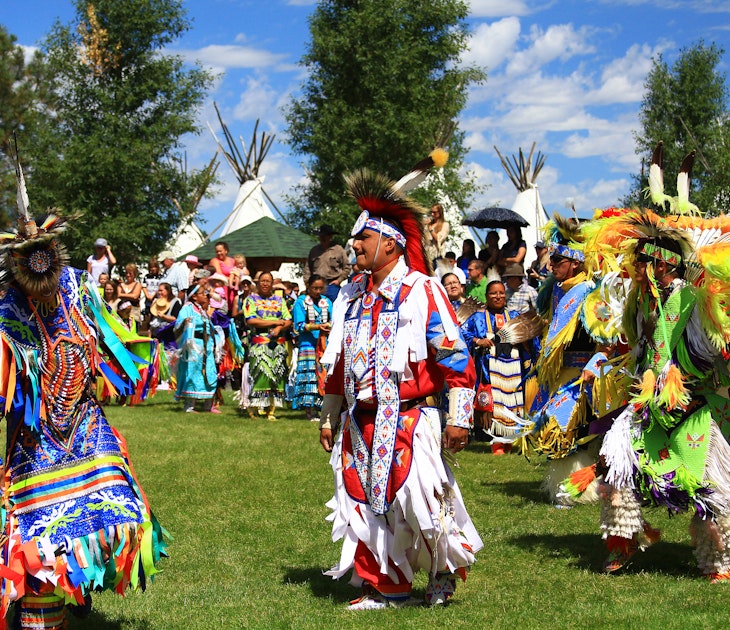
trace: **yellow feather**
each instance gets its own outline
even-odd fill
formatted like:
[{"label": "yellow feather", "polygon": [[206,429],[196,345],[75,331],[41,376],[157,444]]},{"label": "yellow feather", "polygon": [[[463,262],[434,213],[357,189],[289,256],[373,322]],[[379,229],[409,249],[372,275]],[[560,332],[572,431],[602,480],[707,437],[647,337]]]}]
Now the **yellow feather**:
[{"label": "yellow feather", "polygon": [[730,282],[730,243],[726,242],[722,242],[700,248],[697,252],[697,257],[704,268],[712,275],[727,282]]},{"label": "yellow feather", "polygon": [[447,162],[449,154],[446,150],[440,147],[437,147],[429,154],[436,168],[442,168]]},{"label": "yellow feather", "polygon": [[644,371],[639,392],[632,400],[632,402],[644,405],[649,403],[654,399],[654,395],[656,382],[656,378],[653,371],[650,368]]},{"label": "yellow feather", "polygon": [[686,407],[691,400],[689,393],[684,384],[684,379],[680,370],[675,364],[671,363],[668,369],[662,370],[662,373],[657,381],[657,402],[669,410],[679,407]]}]

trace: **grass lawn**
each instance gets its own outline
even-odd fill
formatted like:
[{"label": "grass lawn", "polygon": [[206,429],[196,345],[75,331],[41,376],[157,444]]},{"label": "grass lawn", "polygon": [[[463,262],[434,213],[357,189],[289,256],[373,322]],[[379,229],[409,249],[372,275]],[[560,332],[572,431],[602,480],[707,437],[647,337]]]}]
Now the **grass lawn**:
[{"label": "grass lawn", "polygon": [[[134,408],[107,407],[109,421],[125,435],[136,472],[161,523],[172,533],[171,558],[161,561],[162,570],[146,593],[133,593],[122,599],[108,593],[94,595],[94,613],[86,620],[71,619],[71,629],[134,630],[269,628],[473,628],[719,628],[727,625],[730,584],[711,585],[696,572],[688,533],[689,515],[670,519],[658,509],[647,513],[652,524],[663,529],[663,540],[638,558],[626,574],[606,577],[600,570],[605,553],[598,531],[598,506],[559,510],[546,505],[538,491],[543,466],[516,455],[494,457],[479,443],[459,455],[460,468],[455,472],[471,515],[486,545],[465,584],[459,586],[454,602],[446,609],[415,608],[354,613],[345,611],[345,603],[358,593],[343,580],[338,583],[321,574],[338,559],[339,544],[332,543],[324,504],[332,495],[332,475],[327,456],[319,445],[317,425],[304,421],[302,413],[283,411],[277,423],[240,417],[229,397],[222,414],[183,414],[168,392],[160,392],[153,400]],[[414,594],[422,597],[427,577],[419,575]]]}]

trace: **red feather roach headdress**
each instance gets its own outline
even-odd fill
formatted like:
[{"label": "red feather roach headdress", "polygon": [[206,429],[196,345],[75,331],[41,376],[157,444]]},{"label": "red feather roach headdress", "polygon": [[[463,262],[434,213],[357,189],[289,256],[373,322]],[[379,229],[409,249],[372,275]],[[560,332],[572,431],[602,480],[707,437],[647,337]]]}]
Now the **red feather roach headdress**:
[{"label": "red feather roach headdress", "polygon": [[[344,179],[348,193],[358,204],[363,211],[354,226],[352,233],[353,237],[367,227],[381,232],[396,239],[403,249],[407,264],[412,269],[431,276],[432,268],[424,247],[424,241],[426,221],[429,214],[427,209],[404,194],[418,186],[425,178],[432,167],[443,167],[449,155],[442,148],[437,148],[428,157],[421,161],[406,175],[397,182],[367,169],[360,169],[346,175]],[[375,223],[374,219],[383,220]]]}]

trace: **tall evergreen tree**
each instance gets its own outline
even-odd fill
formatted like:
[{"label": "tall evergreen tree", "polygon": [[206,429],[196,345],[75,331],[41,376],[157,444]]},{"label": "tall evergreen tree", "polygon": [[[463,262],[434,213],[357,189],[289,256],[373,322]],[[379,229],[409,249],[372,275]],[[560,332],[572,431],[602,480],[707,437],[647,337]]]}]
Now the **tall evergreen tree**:
[{"label": "tall evergreen tree", "polygon": [[199,67],[185,67],[181,57],[165,53],[164,48],[189,28],[181,0],[76,0],[77,26],[55,24],[32,68],[36,76],[45,76],[51,85],[44,99],[45,124],[34,130],[22,143],[33,156],[29,190],[35,211],[52,205],[80,216],[71,223],[71,233],[67,241],[74,265],[83,265],[97,236],[108,239],[120,263],[142,260],[160,251],[183,218],[173,199],[183,197],[196,186],[196,176],[189,177],[176,166],[181,136],[196,131],[195,114],[211,82],[211,76]]},{"label": "tall evergreen tree", "polygon": [[[302,61],[309,74],[298,97],[286,108],[289,142],[296,153],[303,156],[309,177],[293,201],[296,209],[295,222],[312,231],[321,220],[330,223],[341,233],[346,233],[356,213],[353,204],[344,198],[343,174],[355,168],[366,167],[397,179],[428,153],[443,131],[452,125],[465,104],[468,85],[484,79],[484,73],[476,68],[459,66],[459,59],[467,44],[468,33],[465,24],[468,8],[463,0],[433,0],[426,2],[407,0],[321,0],[310,20],[311,40]],[[460,180],[458,175],[464,156],[463,133],[457,130],[451,137],[447,147],[451,156],[445,172],[448,193],[458,203],[465,204],[474,189],[474,182]]]},{"label": "tall evergreen tree", "polygon": [[[704,212],[717,213],[730,208],[723,194],[730,183],[730,175],[725,167],[730,161],[730,140],[728,122],[728,96],[725,73],[718,70],[725,51],[714,44],[706,46],[702,41],[695,45],[682,50],[671,68],[660,54],[655,60],[645,82],[646,91],[639,115],[641,130],[635,135],[637,153],[647,167],[650,163],[652,151],[659,141],[664,141],[664,179],[667,194],[676,195],[676,177],[683,157],[693,150],[698,151],[693,170],[691,200]],[[624,202],[628,205],[649,205],[641,192],[647,185],[648,167],[642,176],[635,176],[633,190]]]}]

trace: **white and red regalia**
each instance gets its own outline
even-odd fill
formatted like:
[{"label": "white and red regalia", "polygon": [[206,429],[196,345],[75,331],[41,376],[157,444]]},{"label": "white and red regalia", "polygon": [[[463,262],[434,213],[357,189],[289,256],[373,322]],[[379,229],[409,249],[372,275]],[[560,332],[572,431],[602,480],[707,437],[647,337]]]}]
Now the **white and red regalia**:
[{"label": "white and red regalia", "polygon": [[391,600],[409,597],[415,572],[422,568],[432,576],[447,576],[453,585],[455,575],[464,578],[482,542],[465,508],[459,489],[441,454],[442,412],[434,403],[446,386],[449,390],[448,424],[468,428],[471,422],[476,370],[442,286],[421,272],[409,270],[403,256],[374,293],[370,274],[361,274],[342,288],[333,308],[333,327],[322,363],[330,366],[324,405],[345,402],[346,410],[341,415],[341,429],[332,452],[331,463],[335,473],[335,497],[327,504],[332,510],[333,540],[344,540],[339,563],[325,574],[337,579],[353,568],[352,585],[369,586]]}]

